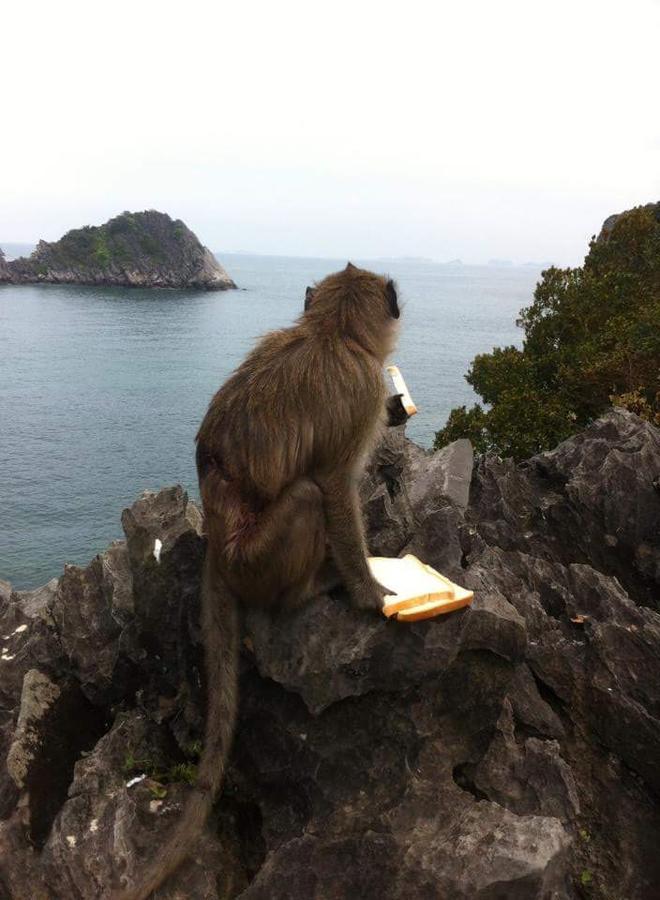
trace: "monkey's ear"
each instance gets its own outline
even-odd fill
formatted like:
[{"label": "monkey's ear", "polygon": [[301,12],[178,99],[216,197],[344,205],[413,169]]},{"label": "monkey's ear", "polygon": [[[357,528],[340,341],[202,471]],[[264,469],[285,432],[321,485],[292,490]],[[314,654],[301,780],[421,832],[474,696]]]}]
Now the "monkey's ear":
[{"label": "monkey's ear", "polygon": [[398,298],[395,283],[391,279],[387,281],[386,290],[386,295],[390,313],[393,319],[398,319],[400,315],[400,312],[398,304]]},{"label": "monkey's ear", "polygon": [[307,311],[311,304],[314,294],[314,290],[312,287],[308,286],[306,289],[305,295],[304,310]]}]

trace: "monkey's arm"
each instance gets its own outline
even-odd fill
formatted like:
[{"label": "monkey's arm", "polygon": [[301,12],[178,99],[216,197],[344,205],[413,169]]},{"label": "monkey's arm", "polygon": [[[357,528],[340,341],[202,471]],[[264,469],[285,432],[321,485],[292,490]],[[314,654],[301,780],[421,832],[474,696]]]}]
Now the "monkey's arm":
[{"label": "monkey's arm", "polygon": [[356,606],[371,609],[381,609],[384,595],[389,592],[372,577],[367,561],[367,550],[356,479],[351,474],[343,473],[339,475],[316,478],[323,494],[328,536],[336,564]]},{"label": "monkey's arm", "polygon": [[392,427],[400,425],[406,422],[410,418],[404,407],[401,399],[403,395],[399,393],[388,397],[386,402],[387,418],[387,426]]}]

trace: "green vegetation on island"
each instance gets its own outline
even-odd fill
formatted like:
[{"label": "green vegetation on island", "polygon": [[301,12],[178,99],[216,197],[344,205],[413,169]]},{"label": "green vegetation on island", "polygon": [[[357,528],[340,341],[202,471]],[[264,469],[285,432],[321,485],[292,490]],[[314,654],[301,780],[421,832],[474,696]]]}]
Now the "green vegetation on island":
[{"label": "green vegetation on island", "polygon": [[181,220],[173,220],[169,215],[153,210],[140,212],[124,212],[100,226],[87,226],[69,231],[57,242],[40,241],[34,253],[6,264],[5,279],[19,283],[41,282],[211,289],[228,289],[236,286],[213,255]]},{"label": "green vegetation on island", "polygon": [[509,346],[476,356],[465,378],[486,403],[452,409],[445,427],[435,434],[436,449],[458,438],[469,437],[478,453],[490,451],[520,459],[553,447],[592,421],[612,405],[626,408],[660,426],[660,203],[631,210],[607,220],[598,239],[593,239],[582,267],[563,269],[552,267],[544,271],[535,291],[533,304],[522,310],[517,324],[524,329],[523,348]]}]

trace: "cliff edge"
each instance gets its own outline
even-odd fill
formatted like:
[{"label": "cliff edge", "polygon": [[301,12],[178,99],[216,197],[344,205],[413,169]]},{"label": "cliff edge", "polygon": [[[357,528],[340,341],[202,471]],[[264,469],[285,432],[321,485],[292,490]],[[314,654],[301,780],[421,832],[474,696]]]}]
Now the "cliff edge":
[{"label": "cliff edge", "polygon": [[[424,622],[403,624],[351,608],[342,592],[321,596],[292,616],[247,615],[244,626],[239,724],[223,793],[188,863],[158,893],[159,898],[270,900],[451,898],[455,900],[646,900],[660,895],[660,769],[660,616],[655,610],[660,582],[660,431],[630,413],[616,409],[555,449],[519,464],[488,455],[475,461],[464,439],[431,454],[407,441],[401,428],[388,431],[361,485],[371,551],[382,556],[410,551],[475,592],[473,607]],[[19,900],[102,898],[123,878],[129,884],[147,856],[156,855],[194,780],[203,712],[197,612],[204,543],[202,515],[179,486],[145,494],[121,515],[125,537],[84,567],[66,565],[63,575],[36,591],[16,592],[0,582],[0,744],[7,762],[0,775],[0,895]]]},{"label": "cliff edge", "polygon": [[88,226],[70,231],[57,242],[40,241],[32,255],[3,263],[13,283],[58,283],[214,290],[235,289],[235,284],[210,251],[181,220],[174,220],[167,214],[151,210],[136,213],[125,212],[100,226]]}]

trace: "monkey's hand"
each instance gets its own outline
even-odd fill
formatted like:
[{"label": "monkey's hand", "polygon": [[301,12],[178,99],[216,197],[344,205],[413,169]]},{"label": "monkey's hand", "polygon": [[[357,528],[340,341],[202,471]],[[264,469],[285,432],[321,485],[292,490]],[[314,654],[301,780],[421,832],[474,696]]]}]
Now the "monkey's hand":
[{"label": "monkey's hand", "polygon": [[382,611],[385,597],[393,593],[390,589],[385,587],[373,578],[367,582],[355,584],[350,591],[354,605],[358,608],[363,609]]},{"label": "monkey's hand", "polygon": [[386,402],[387,418],[387,426],[392,427],[400,425],[404,423],[408,420],[409,416],[404,407],[401,399],[403,395],[402,393],[389,396]]}]

